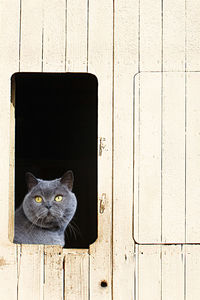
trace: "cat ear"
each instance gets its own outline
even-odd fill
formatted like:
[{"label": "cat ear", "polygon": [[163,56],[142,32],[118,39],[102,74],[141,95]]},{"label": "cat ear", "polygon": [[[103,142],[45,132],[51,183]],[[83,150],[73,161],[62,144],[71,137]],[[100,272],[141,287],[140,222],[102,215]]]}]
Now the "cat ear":
[{"label": "cat ear", "polygon": [[28,172],[25,174],[27,186],[28,187],[28,191],[29,191],[35,186],[38,184],[38,181],[32,173]]},{"label": "cat ear", "polygon": [[74,179],[73,172],[71,171],[67,171],[62,177],[60,180],[61,183],[67,185],[68,189],[71,191],[72,191]]}]

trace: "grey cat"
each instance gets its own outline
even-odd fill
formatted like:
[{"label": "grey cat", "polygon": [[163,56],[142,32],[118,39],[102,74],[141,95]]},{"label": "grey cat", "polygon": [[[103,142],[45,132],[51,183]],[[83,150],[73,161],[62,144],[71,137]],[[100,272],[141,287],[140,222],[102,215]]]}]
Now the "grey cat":
[{"label": "grey cat", "polygon": [[72,191],[73,183],[74,179],[72,171],[68,171],[61,178],[53,180],[44,180],[36,178],[32,173],[26,173],[26,180],[28,188],[28,192],[25,197],[22,204],[15,212],[15,226],[14,243],[35,244],[42,244],[59,245],[64,246],[65,242],[64,235],[65,230],[75,213],[77,205],[77,200],[75,195]]}]

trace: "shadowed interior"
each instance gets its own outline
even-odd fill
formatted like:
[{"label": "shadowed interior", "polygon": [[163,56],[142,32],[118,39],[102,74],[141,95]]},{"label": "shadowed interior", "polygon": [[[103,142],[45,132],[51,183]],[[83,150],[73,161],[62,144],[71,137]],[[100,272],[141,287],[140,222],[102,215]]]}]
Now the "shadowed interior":
[{"label": "shadowed interior", "polygon": [[68,228],[66,232],[66,242],[65,247],[70,248],[88,248],[90,244],[96,240],[97,236],[97,80],[94,75],[85,73],[17,73],[13,75],[13,79],[15,86],[15,119],[16,123],[15,132],[15,205],[16,209],[22,202],[27,191],[25,180],[25,172],[31,172],[38,178],[49,180],[59,178],[68,170],[72,170],[74,174],[74,184],[73,191],[76,195],[78,203],[77,211],[72,221],[73,228]]}]

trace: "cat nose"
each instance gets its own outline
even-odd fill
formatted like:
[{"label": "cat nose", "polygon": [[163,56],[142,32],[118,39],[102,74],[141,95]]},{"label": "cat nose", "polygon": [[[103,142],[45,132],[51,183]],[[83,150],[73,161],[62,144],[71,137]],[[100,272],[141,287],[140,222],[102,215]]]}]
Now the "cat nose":
[{"label": "cat nose", "polygon": [[49,203],[46,203],[45,206],[45,207],[49,209],[53,206]]}]

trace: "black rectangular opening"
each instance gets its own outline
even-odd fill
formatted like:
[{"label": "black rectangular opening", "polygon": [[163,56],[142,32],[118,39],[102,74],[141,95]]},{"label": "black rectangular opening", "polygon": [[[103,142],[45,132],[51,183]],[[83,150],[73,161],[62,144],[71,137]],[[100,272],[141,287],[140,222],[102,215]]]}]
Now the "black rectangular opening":
[{"label": "black rectangular opening", "polygon": [[78,203],[76,212],[71,224],[73,228],[68,226],[66,230],[65,248],[86,248],[97,239],[97,123],[97,80],[94,75],[86,73],[15,73],[12,79],[15,85],[15,119],[16,123],[15,132],[15,209],[20,206],[27,192],[27,188],[25,180],[25,172],[31,172],[37,178],[48,180],[59,178],[68,170],[72,170],[74,174],[74,181],[73,192],[75,193]]}]

